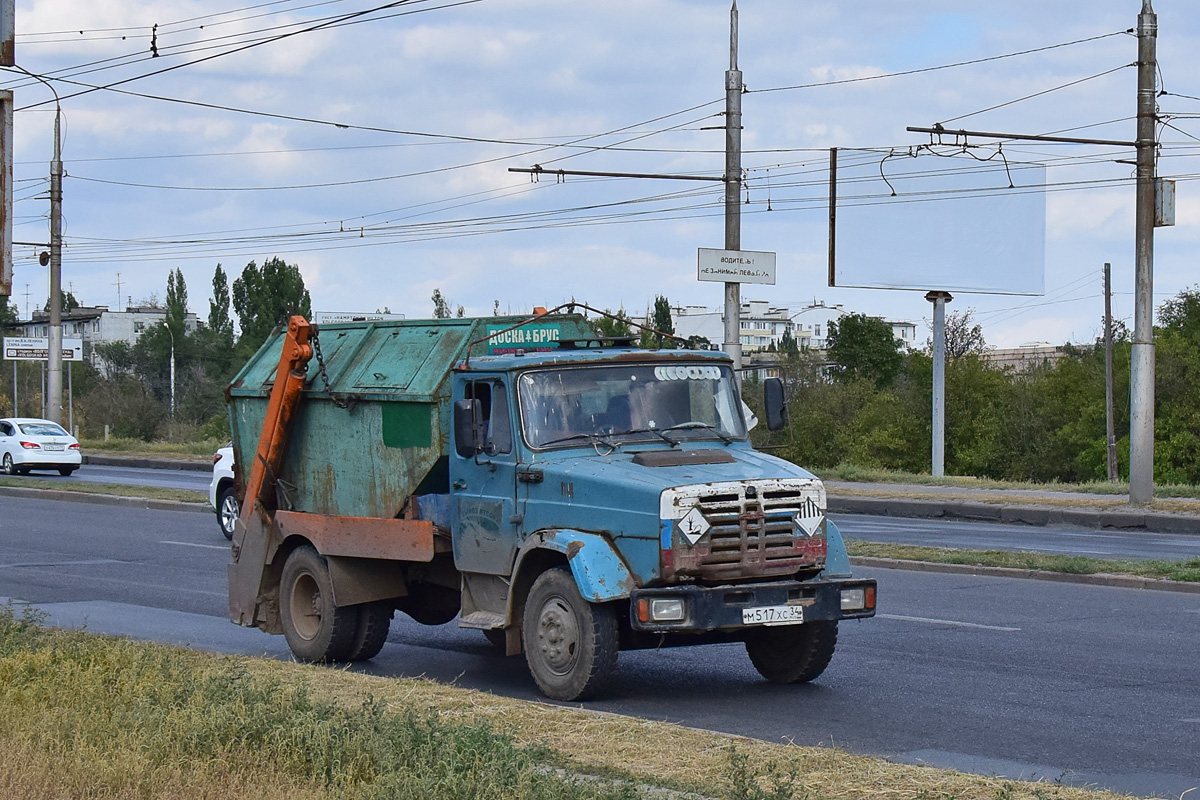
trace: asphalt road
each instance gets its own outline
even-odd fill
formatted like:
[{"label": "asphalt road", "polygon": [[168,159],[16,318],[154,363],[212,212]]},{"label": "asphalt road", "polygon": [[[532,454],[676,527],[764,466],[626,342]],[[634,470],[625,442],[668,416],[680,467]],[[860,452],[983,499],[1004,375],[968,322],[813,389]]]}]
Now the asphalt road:
[{"label": "asphalt road", "polygon": [[[1200,535],[1152,533],[1140,530],[1097,530],[1067,525],[1041,526],[958,520],[901,518],[880,516],[836,514],[832,517],[847,537],[866,541],[981,550],[1020,550],[1061,555],[1075,555],[1113,559],[1160,559],[1181,560],[1200,557]],[[67,484],[76,481],[208,491],[211,472],[91,465],[86,465],[68,478],[52,473],[33,473],[37,477]]]},{"label": "asphalt road", "polygon": [[[838,654],[827,673],[813,685],[780,688],[761,681],[739,645],[625,653],[605,697],[587,707],[778,741],[830,745],[910,763],[926,763],[982,773],[1100,785],[1137,794],[1175,797],[1200,783],[1200,595],[997,578],[886,570],[861,570],[880,581],[880,617],[843,625]],[[288,657],[284,640],[226,622],[225,543],[209,515],[101,506],[0,496],[0,596],[38,604],[56,624],[235,653]],[[498,657],[480,634],[448,625],[430,629],[398,616],[384,652],[362,670],[383,676],[420,675],[520,698],[539,699],[521,659]]]},{"label": "asphalt road", "polygon": [[212,476],[211,471],[201,471],[137,468],[132,467],[93,465],[88,464],[81,467],[69,477],[60,476],[54,472],[32,472],[31,477],[60,481],[65,484],[76,482],[144,486],[175,489],[187,489],[207,492]]}]

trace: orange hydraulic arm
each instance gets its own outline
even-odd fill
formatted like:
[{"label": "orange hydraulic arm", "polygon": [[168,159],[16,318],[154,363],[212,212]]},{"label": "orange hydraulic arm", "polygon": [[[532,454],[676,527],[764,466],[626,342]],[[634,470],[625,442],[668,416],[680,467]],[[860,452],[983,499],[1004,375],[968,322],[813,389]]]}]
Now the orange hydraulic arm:
[{"label": "orange hydraulic arm", "polygon": [[273,494],[276,477],[283,465],[291,431],[291,422],[300,401],[308,363],[313,354],[311,325],[304,317],[297,315],[289,319],[275,380],[268,402],[266,415],[247,483],[240,516],[234,536],[233,561],[229,566],[229,590],[231,619],[241,625],[274,627],[278,609],[264,608],[268,598],[263,596],[263,583],[275,505]]}]

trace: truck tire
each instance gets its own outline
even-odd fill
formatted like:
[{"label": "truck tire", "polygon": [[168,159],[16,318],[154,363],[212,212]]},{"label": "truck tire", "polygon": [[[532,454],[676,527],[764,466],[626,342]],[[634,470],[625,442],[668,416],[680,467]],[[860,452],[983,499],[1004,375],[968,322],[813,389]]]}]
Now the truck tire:
[{"label": "truck tire", "polygon": [[534,680],[545,695],[555,700],[572,701],[592,696],[615,668],[618,649],[618,625],[613,607],[608,604],[592,604],[583,599],[568,568],[555,567],[541,574],[533,583],[525,605],[522,635],[527,662]]},{"label": "truck tire", "polygon": [[354,641],[349,650],[347,660],[352,661],[369,660],[379,653],[386,641],[393,612],[390,606],[380,603],[367,603],[356,607],[359,612]]},{"label": "truck tire", "polygon": [[746,631],[745,647],[752,663],[762,676],[772,683],[786,684],[812,681],[824,672],[833,656],[837,640],[837,621],[816,621],[797,625],[757,628]]},{"label": "truck tire", "polygon": [[355,643],[360,611],[355,607],[335,607],[327,563],[313,547],[305,545],[296,549],[288,556],[283,569],[280,586],[280,611],[285,637],[292,652],[299,660],[316,663],[347,660]]}]

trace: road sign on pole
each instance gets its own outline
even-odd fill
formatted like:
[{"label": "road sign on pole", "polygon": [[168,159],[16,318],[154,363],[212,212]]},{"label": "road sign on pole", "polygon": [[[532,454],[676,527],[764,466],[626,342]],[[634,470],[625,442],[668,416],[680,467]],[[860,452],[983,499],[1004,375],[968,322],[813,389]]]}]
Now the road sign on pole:
[{"label": "road sign on pole", "polygon": [[[20,360],[29,361],[49,361],[49,339],[44,337],[3,337],[3,356],[5,360],[16,361]],[[62,343],[62,360],[67,361],[83,361],[83,342],[82,338],[63,338]]]},{"label": "road sign on pole", "polygon": [[776,285],[776,256],[775,252],[733,250],[723,250],[698,248],[698,280],[731,283],[752,283]]}]

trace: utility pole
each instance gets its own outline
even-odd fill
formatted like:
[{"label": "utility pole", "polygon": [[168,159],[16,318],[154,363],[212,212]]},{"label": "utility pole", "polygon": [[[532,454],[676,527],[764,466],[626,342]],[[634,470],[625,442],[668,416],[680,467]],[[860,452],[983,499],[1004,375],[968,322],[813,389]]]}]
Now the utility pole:
[{"label": "utility pole", "polygon": [[939,291],[929,291],[924,298],[933,303],[932,406],[932,438],[931,471],[934,478],[944,477],[945,402],[945,350],[946,338],[945,329],[945,305],[953,299],[949,292]]},{"label": "utility pole", "polygon": [[61,108],[56,108],[54,131],[54,153],[50,168],[50,329],[48,363],[48,381],[46,403],[46,418],[60,425],[63,421],[62,341],[61,241],[62,203],[62,185],[63,169],[61,157]]},{"label": "utility pole", "polygon": [[[730,68],[725,74],[726,106],[725,226],[725,250],[741,250],[741,208],[740,204],[741,152],[741,107],[743,88],[742,74],[738,67],[738,9],[734,0],[731,10],[730,43]],[[740,340],[740,283],[726,282],[724,286],[724,351],[732,358],[734,371],[742,367],[742,348]]]},{"label": "utility pole", "polygon": [[1153,500],[1154,478],[1154,431],[1155,355],[1153,321],[1153,257],[1155,210],[1156,45],[1157,19],[1149,0],[1144,0],[1137,26],[1138,46],[1138,96],[1137,103],[1135,253],[1135,305],[1131,368],[1130,476],[1130,504],[1147,506]]},{"label": "utility pole", "polygon": [[1110,483],[1117,480],[1118,474],[1114,414],[1113,357],[1113,341],[1111,299],[1111,264],[1106,262],[1104,266],[1105,328],[1105,373],[1106,395],[1106,437],[1107,459],[1107,478]]}]

